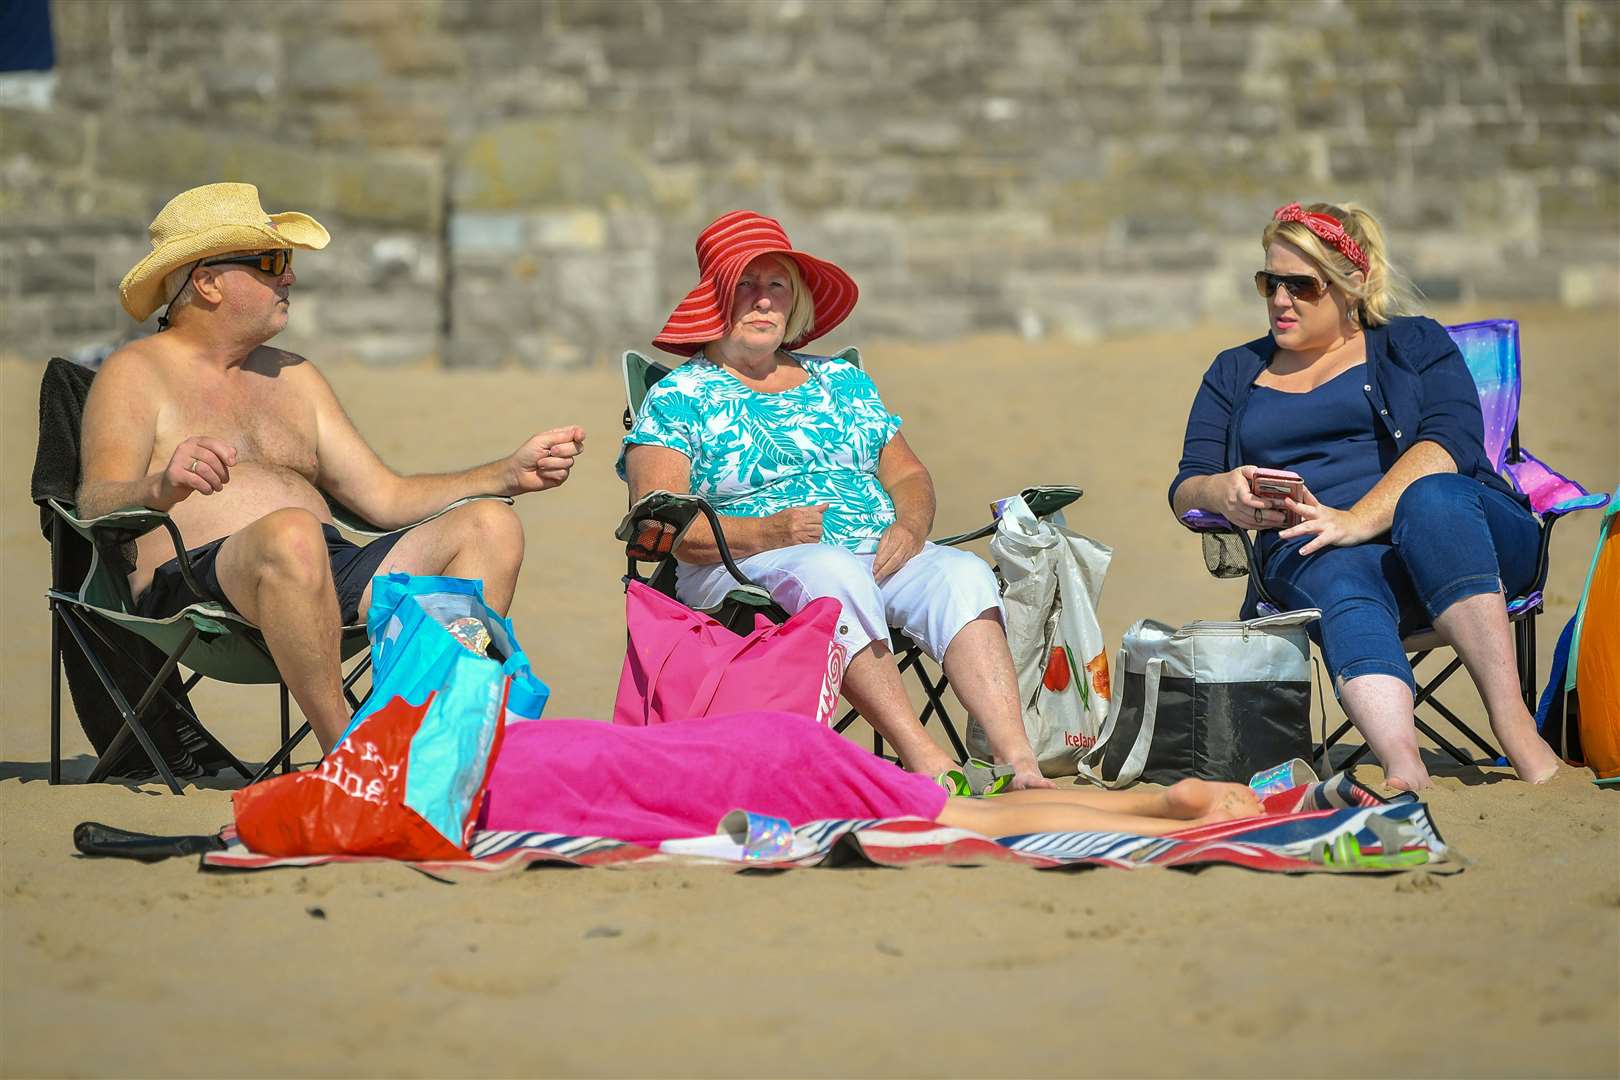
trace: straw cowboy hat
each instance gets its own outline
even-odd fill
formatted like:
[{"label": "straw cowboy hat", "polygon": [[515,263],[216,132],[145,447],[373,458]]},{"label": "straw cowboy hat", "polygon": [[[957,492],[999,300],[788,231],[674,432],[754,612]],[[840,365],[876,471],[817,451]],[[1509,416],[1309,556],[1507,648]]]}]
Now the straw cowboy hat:
[{"label": "straw cowboy hat", "polygon": [[724,337],[731,327],[731,299],[743,270],[753,259],[768,253],[791,258],[799,269],[814,303],[814,325],[797,340],[784,342],[784,348],[795,349],[831,331],[850,314],[858,298],[858,288],[847,273],[834,264],[794,249],[778,221],[751,211],[739,210],[721,216],[702,231],[695,246],[701,281],[675,309],[660,334],[652,341],[655,347],[682,356],[693,356],[705,343]]},{"label": "straw cowboy hat", "polygon": [[296,211],[268,215],[261,206],[256,186],[244,183],[215,183],[188,190],[174,197],[150,223],[149,234],[153,250],[129,271],[119,285],[122,306],[136,321],[143,321],[170,299],[163,295],[164,279],[169,274],[199,260],[235,252],[290,248],[320,250],[330,241],[329,232],[314,219]]}]

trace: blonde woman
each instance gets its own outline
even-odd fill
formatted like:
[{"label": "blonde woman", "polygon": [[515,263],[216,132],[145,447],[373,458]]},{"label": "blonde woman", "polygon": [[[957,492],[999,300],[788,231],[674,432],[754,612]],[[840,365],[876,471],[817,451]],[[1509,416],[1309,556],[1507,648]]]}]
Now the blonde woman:
[{"label": "blonde woman", "polygon": [[[1419,790],[1431,782],[1418,751],[1413,720],[1414,679],[1401,643],[1402,633],[1431,624],[1457,651],[1486,704],[1492,728],[1520,778],[1539,784],[1557,772],[1558,758],[1539,736],[1522,699],[1504,598],[1531,585],[1537,574],[1539,532],[1526,500],[1495,474],[1486,455],[1478,391],[1458,350],[1438,322],[1404,314],[1410,300],[1390,264],[1383,232],[1371,213],[1350,205],[1292,203],[1278,210],[1261,235],[1266,264],[1254,277],[1269,317],[1270,334],[1217,355],[1191,407],[1179,471],[1169,492],[1177,516],[1194,509],[1221,514],[1243,529],[1258,530],[1263,584],[1285,607],[1322,609],[1318,637],[1339,699],[1398,789]],[[1250,490],[1256,467],[1290,470],[1304,478],[1298,498],[1258,498]],[[1252,587],[1244,609],[1252,613],[1256,595]]]}]

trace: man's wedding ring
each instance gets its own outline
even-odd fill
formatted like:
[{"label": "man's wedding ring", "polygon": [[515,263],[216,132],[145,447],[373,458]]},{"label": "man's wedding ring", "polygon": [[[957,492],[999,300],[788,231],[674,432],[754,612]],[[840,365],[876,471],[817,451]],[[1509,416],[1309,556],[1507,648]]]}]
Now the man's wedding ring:
[{"label": "man's wedding ring", "polygon": [[194,457],[191,461],[188,467],[188,471],[195,473],[197,472],[197,467],[200,460]]}]

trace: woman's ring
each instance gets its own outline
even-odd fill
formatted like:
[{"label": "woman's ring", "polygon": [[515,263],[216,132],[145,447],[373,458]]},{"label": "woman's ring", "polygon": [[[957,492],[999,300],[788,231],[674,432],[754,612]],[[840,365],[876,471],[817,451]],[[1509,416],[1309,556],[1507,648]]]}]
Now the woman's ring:
[{"label": "woman's ring", "polygon": [[188,471],[195,473],[197,472],[197,467],[200,460],[194,457],[191,461],[188,467]]}]

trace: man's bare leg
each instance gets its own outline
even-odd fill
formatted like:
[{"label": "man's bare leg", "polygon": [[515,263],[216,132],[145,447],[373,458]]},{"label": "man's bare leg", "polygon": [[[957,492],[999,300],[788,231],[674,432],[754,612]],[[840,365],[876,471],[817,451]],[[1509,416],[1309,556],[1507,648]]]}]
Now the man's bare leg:
[{"label": "man's bare leg", "polygon": [[1479,691],[1487,710],[1490,725],[1519,778],[1532,783],[1545,783],[1559,770],[1559,757],[1541,737],[1521,695],[1511,628],[1507,618],[1505,603],[1500,593],[1480,593],[1455,602],[1435,619],[1435,628],[1456,650]]},{"label": "man's bare leg", "polygon": [[[485,599],[491,608],[504,616],[509,611],[524,553],[524,536],[521,523],[512,508],[499,501],[483,500],[462,505],[438,518],[408,531],[391,549],[377,573],[403,572],[418,575],[439,575],[482,580]],[[371,590],[368,583],[360,598],[359,612],[363,619],[369,607]]]},{"label": "man's bare leg", "polygon": [[894,655],[885,642],[874,641],[850,660],[844,676],[843,693],[846,699],[893,748],[907,770],[931,776],[956,767],[956,762],[932,740],[921,724],[904,688]]},{"label": "man's bare leg", "polygon": [[967,829],[994,838],[1032,832],[1097,831],[1130,833],[1136,835],[1160,835],[1210,823],[1258,815],[1264,812],[1257,796],[1244,785],[1184,780],[1168,790],[1157,792],[1116,792],[1067,789],[1008,792],[990,799],[949,798],[937,819],[941,824]]},{"label": "man's bare leg", "polygon": [[331,748],[351,719],[342,692],[339,643],[340,617],[325,538],[319,520],[302,509],[282,509],[266,515],[224,540],[214,566],[221,587],[235,609],[259,627],[282,678],[325,751]]}]

